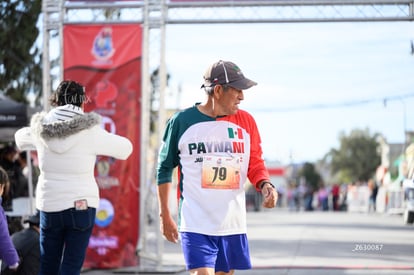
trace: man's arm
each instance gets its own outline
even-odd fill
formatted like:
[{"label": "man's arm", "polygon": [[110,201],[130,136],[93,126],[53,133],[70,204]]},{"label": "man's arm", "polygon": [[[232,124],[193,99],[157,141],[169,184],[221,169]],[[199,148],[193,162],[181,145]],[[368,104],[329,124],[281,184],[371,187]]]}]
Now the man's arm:
[{"label": "man's arm", "polygon": [[158,198],[160,214],[160,230],[167,240],[174,243],[178,243],[178,231],[177,226],[174,220],[171,215],[169,208],[169,200],[171,189],[171,182],[166,183],[158,184]]},{"label": "man's arm", "polygon": [[16,131],[14,138],[15,136],[15,142],[18,149],[22,151],[27,150],[36,150],[33,139],[31,133],[30,127],[24,127]]}]

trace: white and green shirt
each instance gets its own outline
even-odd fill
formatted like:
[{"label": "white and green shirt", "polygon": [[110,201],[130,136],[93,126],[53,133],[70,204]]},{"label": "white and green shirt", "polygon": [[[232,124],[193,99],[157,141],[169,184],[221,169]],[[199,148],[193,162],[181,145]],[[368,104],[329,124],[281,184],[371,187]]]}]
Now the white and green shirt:
[{"label": "white and green shirt", "polygon": [[159,154],[157,177],[158,184],[163,184],[172,181],[172,170],[178,166],[178,196],[179,200],[178,215],[178,231],[183,232],[193,232],[203,234],[220,236],[246,233],[246,216],[244,184],[247,178],[256,185],[263,180],[268,180],[269,176],[262,157],[261,140],[254,118],[247,112],[240,110],[234,115],[213,118],[205,115],[194,106],[175,114],[168,122],[163,139],[163,144]]}]

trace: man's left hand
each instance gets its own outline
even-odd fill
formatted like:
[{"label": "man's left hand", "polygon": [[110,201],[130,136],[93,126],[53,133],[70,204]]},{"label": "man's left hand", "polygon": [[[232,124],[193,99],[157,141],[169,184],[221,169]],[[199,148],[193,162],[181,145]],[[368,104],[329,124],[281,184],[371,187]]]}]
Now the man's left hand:
[{"label": "man's left hand", "polygon": [[261,191],[262,194],[264,199],[262,205],[263,207],[268,208],[274,208],[276,205],[278,197],[278,194],[275,189],[271,184],[265,183]]}]

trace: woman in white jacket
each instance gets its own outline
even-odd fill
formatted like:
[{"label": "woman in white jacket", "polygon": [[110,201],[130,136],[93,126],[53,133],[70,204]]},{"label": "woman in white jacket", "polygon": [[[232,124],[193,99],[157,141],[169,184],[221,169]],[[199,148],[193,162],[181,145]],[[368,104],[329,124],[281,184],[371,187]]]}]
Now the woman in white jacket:
[{"label": "woman in white jacket", "polygon": [[71,275],[80,274],[84,260],[89,239],[91,235],[97,208],[99,204],[99,190],[94,177],[94,165],[98,155],[110,156],[119,159],[125,160],[132,152],[132,144],[127,138],[107,132],[100,124],[100,116],[94,112],[83,113],[83,105],[86,98],[83,86],[74,81],[62,81],[51,98],[51,104],[56,107],[47,113],[41,112],[33,115],[30,125],[17,131],[15,137],[17,147],[21,150],[37,150],[39,161],[40,174],[36,191],[36,207],[40,212],[40,235],[41,257],[40,275],[52,274]]}]

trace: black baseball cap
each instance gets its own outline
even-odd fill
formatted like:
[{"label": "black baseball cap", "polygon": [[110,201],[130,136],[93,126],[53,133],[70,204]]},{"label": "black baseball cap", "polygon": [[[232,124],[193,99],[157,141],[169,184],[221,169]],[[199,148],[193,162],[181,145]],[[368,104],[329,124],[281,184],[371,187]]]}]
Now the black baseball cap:
[{"label": "black baseball cap", "polygon": [[227,85],[240,90],[244,90],[258,84],[256,82],[249,79],[244,76],[240,68],[233,62],[220,60],[220,61],[216,62],[210,66],[207,70],[204,75],[204,83],[200,88],[208,87],[212,87],[218,84],[221,85]]}]

